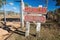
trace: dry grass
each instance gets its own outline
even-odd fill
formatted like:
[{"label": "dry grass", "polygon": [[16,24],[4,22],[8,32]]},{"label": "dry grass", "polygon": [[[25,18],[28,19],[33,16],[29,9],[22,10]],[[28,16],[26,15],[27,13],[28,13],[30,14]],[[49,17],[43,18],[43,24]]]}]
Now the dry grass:
[{"label": "dry grass", "polygon": [[[46,27],[42,25],[42,27],[41,26],[40,37],[38,38],[38,40],[60,40],[60,27],[56,26],[56,24],[54,24],[55,26],[50,26],[51,28],[49,28],[49,26]],[[20,30],[18,31],[18,33],[15,33],[13,32],[13,34],[7,40],[25,40],[26,39],[25,36],[22,35],[20,35],[21,34],[21,32],[19,32]],[[36,25],[33,24],[33,25],[32,24],[30,29],[30,35],[27,40],[36,40],[36,36],[35,35],[36,35]],[[7,22],[7,25],[11,25],[12,27],[15,27],[17,28],[20,27],[20,23],[19,22]],[[12,18],[12,17],[15,18],[16,17],[16,15],[15,16],[9,16],[9,18]],[[20,16],[17,16],[18,19]],[[25,31],[22,31],[22,32],[25,32]],[[2,25],[1,23],[0,25]],[[3,18],[3,17],[2,17]],[[1,18],[0,18],[1,19]],[[19,34],[18,33],[19,33]]]},{"label": "dry grass", "polygon": [[[48,28],[46,28],[42,26],[41,29],[40,34],[40,38],[39,36],[38,40],[60,40],[60,31],[59,33],[60,29],[52,27],[50,28],[46,27]],[[15,39],[13,40],[26,40],[24,39],[29,40],[37,40],[37,37],[33,35],[36,35],[36,31],[34,30],[36,30],[36,26],[32,25],[31,28],[30,32],[30,36],[27,38],[24,37],[24,36],[16,34],[17,33],[12,34],[14,35],[10,37],[9,39],[12,37],[14,37]],[[12,39],[13,39],[14,38],[12,38]]]}]

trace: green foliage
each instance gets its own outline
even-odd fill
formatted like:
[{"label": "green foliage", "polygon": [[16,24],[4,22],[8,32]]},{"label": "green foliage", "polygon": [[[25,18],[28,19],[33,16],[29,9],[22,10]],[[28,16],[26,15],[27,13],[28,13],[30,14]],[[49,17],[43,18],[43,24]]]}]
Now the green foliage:
[{"label": "green foliage", "polygon": [[0,9],[4,3],[5,4],[6,4],[6,0],[0,0]]},{"label": "green foliage", "polygon": [[56,2],[56,6],[60,6],[60,0],[56,0],[57,4]]},{"label": "green foliage", "polygon": [[0,9],[2,6],[2,0],[0,0]]},{"label": "green foliage", "polygon": [[25,6],[29,6],[26,2],[25,5]]}]

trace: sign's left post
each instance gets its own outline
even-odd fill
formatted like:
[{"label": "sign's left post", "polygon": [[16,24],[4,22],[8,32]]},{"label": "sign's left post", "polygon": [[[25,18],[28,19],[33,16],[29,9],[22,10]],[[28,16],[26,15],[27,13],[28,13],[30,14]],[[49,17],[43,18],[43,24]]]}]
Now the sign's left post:
[{"label": "sign's left post", "polygon": [[20,18],[21,22],[21,26],[23,29],[24,25],[24,10],[23,12],[24,8],[24,4],[23,0],[21,0],[21,11],[20,9],[21,13]]}]

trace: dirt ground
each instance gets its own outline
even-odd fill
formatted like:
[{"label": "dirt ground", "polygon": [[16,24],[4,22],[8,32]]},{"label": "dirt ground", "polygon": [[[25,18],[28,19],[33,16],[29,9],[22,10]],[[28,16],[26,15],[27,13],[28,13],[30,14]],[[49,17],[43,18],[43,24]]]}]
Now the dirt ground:
[{"label": "dirt ground", "polygon": [[[12,32],[8,32],[7,28],[8,29],[8,28],[12,31],[14,31],[19,28],[20,28],[20,22],[14,22],[16,21],[9,22],[11,21],[6,22],[6,25],[7,27],[5,30],[4,25],[4,21],[1,20],[2,19],[4,18],[3,14],[0,18],[0,36],[0,40],[5,40],[8,36],[12,34]],[[14,15],[9,16],[11,15],[6,15],[6,18],[19,18],[21,16],[17,15],[19,16],[16,15],[12,16]]]},{"label": "dirt ground", "polygon": [[[8,21],[6,22],[6,26],[5,28],[4,21],[1,21],[2,18],[4,18],[2,15],[0,18],[0,40],[38,40],[36,39],[41,40],[60,40],[60,26],[59,28],[56,24],[49,26],[41,26],[41,30],[39,34],[40,34],[40,37],[37,37],[36,34],[36,25],[35,24],[31,24],[30,31],[30,35],[27,37],[25,37],[25,26],[22,30],[21,27],[20,23],[21,25],[20,21],[15,21],[17,20],[13,21]],[[9,18],[19,18],[21,16],[17,15],[9,15],[8,17],[8,15],[5,17]]]}]

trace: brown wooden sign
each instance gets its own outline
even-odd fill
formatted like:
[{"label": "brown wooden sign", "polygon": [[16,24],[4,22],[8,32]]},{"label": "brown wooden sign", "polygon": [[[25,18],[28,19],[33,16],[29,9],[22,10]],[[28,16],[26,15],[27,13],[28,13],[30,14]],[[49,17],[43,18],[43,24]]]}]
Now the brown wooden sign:
[{"label": "brown wooden sign", "polygon": [[45,15],[44,17],[43,14],[47,14],[46,11],[47,13],[47,8],[45,7],[25,7],[24,12],[25,12],[24,19],[25,21],[32,22],[34,21],[37,22],[45,23],[46,19]]},{"label": "brown wooden sign", "polygon": [[25,21],[34,22],[32,21],[38,22],[45,23],[46,19],[46,17],[44,16],[35,16],[25,15]]},{"label": "brown wooden sign", "polygon": [[26,12],[36,14],[34,13],[41,14],[46,14],[47,8],[45,7],[37,7],[39,8],[33,7],[25,7],[24,11]]}]

